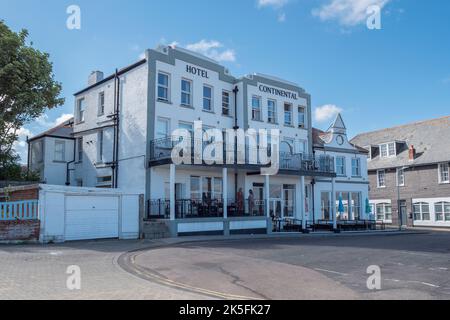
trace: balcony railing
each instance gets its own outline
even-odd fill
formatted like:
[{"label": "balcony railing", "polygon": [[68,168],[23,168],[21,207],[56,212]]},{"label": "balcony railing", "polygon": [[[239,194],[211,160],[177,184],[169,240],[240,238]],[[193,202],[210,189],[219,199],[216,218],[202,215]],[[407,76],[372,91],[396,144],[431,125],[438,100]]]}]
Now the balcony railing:
[{"label": "balcony railing", "polygon": [[[208,218],[219,218],[224,216],[223,207],[223,201],[218,199],[202,200],[183,199],[175,201],[175,219]],[[251,206],[247,199],[244,202],[240,203],[233,201],[228,201],[227,208],[228,217],[238,217],[265,216],[265,205],[264,201],[255,200]],[[162,199],[156,200],[149,200],[147,208],[147,219],[170,219],[170,200]]]},{"label": "balcony railing", "polygon": [[[334,157],[323,155],[318,156],[304,153],[293,153],[279,151],[279,169],[293,171],[303,171],[333,174],[335,173]],[[235,159],[240,159],[239,165],[246,165],[267,166],[271,165],[262,162],[259,156],[259,148],[254,148],[238,146],[236,151],[223,143],[223,157],[222,164],[231,164],[226,160],[230,158]],[[171,161],[173,148],[179,143],[175,140],[174,142],[171,137],[161,138],[150,142],[150,163],[167,162]],[[202,157],[205,147],[209,144],[202,141],[192,140],[190,144],[191,163],[194,163],[194,157],[208,160]],[[261,149],[270,157],[271,153],[270,149]]]}]

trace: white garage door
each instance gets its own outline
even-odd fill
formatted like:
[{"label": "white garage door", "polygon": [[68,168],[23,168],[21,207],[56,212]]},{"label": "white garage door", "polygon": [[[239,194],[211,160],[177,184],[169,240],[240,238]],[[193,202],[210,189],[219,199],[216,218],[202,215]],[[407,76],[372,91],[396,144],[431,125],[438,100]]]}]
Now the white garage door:
[{"label": "white garage door", "polygon": [[118,226],[119,216],[119,198],[114,196],[109,197],[105,196],[66,196],[65,236],[66,240],[83,240],[98,239],[119,238]]}]

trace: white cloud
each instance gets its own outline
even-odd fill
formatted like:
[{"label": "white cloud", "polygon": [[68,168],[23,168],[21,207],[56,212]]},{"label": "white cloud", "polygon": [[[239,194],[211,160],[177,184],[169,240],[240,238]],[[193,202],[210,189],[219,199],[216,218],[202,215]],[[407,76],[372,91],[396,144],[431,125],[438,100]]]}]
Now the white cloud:
[{"label": "white cloud", "polygon": [[[224,45],[218,41],[214,40],[206,40],[204,39],[196,43],[186,45],[186,49],[202,54],[206,56],[219,62],[236,62],[236,55],[234,50],[224,48]],[[179,43],[173,42],[177,45]]]},{"label": "white cloud", "polygon": [[366,11],[368,7],[375,5],[379,6],[381,9],[392,0],[328,0],[328,3],[319,8],[313,9],[312,14],[317,17],[319,17],[322,21],[337,20],[341,25],[348,26],[354,26],[363,22],[365,22],[368,16]]},{"label": "white cloud", "polygon": [[45,114],[37,118],[35,122],[40,128],[41,126],[42,131],[47,130],[60,124],[68,120],[73,117],[73,114],[63,114],[60,116],[54,121],[50,121],[48,115]]},{"label": "white cloud", "polygon": [[291,0],[258,0],[257,4],[258,8],[268,7],[272,7],[278,9],[283,7]]},{"label": "white cloud", "polygon": [[315,109],[315,120],[320,123],[327,122],[325,121],[330,121],[339,113],[343,111],[343,109],[338,107],[335,105],[331,104],[327,104],[322,106]]},{"label": "white cloud", "polygon": [[286,20],[286,13],[284,12],[279,12],[292,0],[257,0],[257,5],[258,9],[269,8],[269,7],[273,9],[278,12],[277,21],[281,23],[285,22]]},{"label": "white cloud", "polygon": [[283,12],[279,14],[278,17],[278,22],[285,22],[286,20],[286,14]]}]

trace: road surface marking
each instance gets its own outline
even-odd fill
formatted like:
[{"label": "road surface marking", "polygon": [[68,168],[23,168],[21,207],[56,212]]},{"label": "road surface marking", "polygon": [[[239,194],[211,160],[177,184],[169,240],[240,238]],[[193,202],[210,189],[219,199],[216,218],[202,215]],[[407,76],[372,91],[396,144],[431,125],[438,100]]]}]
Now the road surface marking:
[{"label": "road surface marking", "polygon": [[319,271],[335,274],[343,276],[348,276],[348,274],[343,273],[335,271],[328,270],[324,269],[316,268],[313,270]]}]

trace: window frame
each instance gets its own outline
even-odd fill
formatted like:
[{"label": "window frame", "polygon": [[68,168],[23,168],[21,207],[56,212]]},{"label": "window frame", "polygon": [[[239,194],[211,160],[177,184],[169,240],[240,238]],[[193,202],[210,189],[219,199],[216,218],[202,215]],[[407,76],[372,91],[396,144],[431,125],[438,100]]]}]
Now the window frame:
[{"label": "window frame", "polygon": [[[387,184],[386,186],[386,170],[377,170],[377,188],[386,188]],[[383,173],[383,186],[380,182],[380,173]]]},{"label": "window frame", "polygon": [[[450,222],[450,202],[446,201],[441,201],[434,203],[435,215],[435,221],[438,222]],[[440,208],[440,210],[439,210],[442,217],[443,218],[438,219],[438,212],[437,208]],[[446,210],[446,208],[449,208],[449,210]]]},{"label": "window frame", "polygon": [[[251,103],[252,109],[252,120],[255,121],[263,121],[262,118],[262,105],[261,107],[262,102],[262,98],[259,96],[253,95],[252,98],[252,105]],[[258,101],[258,105],[257,108],[254,104],[254,101]],[[255,116],[258,115],[258,117]]]},{"label": "window frame", "polygon": [[[273,124],[277,124],[277,100],[273,99],[267,99],[268,115],[267,122]],[[273,103],[273,109],[271,112],[271,108],[270,104]],[[271,114],[272,112],[272,116]]]},{"label": "window frame", "polygon": [[[405,169],[403,168],[397,168],[396,171],[396,186],[400,187],[404,187],[406,184],[405,173]],[[400,177],[399,175],[401,171],[402,173],[402,182],[400,185]]]},{"label": "window frame", "polygon": [[77,123],[82,123],[85,121],[86,103],[86,98],[84,97],[77,99]]},{"label": "window frame", "polygon": [[[352,177],[361,177],[362,173],[361,163],[361,159],[359,158],[352,158],[351,162],[352,166]],[[355,175],[354,173],[354,168],[355,170],[354,162],[355,160],[357,164],[356,169],[357,171]]]},{"label": "window frame", "polygon": [[[181,81],[181,105],[183,106],[192,107],[193,105],[193,81],[189,79],[185,78],[182,78]],[[183,82],[185,82],[189,84],[189,89],[191,90],[187,91],[183,90]],[[183,100],[183,95],[188,95],[189,100],[188,103],[184,103]]]},{"label": "window frame", "polygon": [[[344,156],[337,156],[336,159],[336,173],[338,176],[345,177],[346,175],[346,157]],[[338,169],[339,165],[338,164],[338,159],[342,159],[342,174],[340,173]]]},{"label": "window frame", "polygon": [[[450,184],[450,164],[448,163],[440,163],[438,166],[438,174],[439,184]],[[447,178],[448,179],[443,179],[443,174],[446,174]],[[444,170],[443,172],[443,167],[447,167],[446,172]]]},{"label": "window frame", "polygon": [[[222,90],[222,115],[227,116],[232,116],[231,101],[231,92],[227,90]],[[225,102],[225,94],[227,94],[228,100],[228,102]],[[225,114],[224,110],[228,110],[227,114],[226,112]]]},{"label": "window frame", "polygon": [[[156,97],[157,95],[157,100],[161,102],[170,102],[170,83],[171,79],[170,78],[170,74],[162,71],[158,71],[157,76],[157,90]],[[160,75],[166,76],[167,78],[167,85],[164,85],[160,83]],[[163,88],[165,91],[167,96],[164,98],[165,97],[160,97],[159,92],[160,94],[160,88]]]},{"label": "window frame", "polygon": [[83,137],[78,137],[76,141],[77,141],[77,148],[78,162],[81,163],[83,162]]},{"label": "window frame", "polygon": [[[380,158],[387,158],[396,157],[397,153],[397,147],[396,142],[391,142],[387,143],[384,143],[379,145],[380,151]],[[391,146],[393,146],[393,150],[391,150]]]},{"label": "window frame", "polygon": [[[303,106],[298,106],[298,116],[297,114],[298,126],[300,128],[307,128],[306,115],[306,108]],[[302,115],[302,121],[300,117],[300,116]],[[302,112],[299,111],[302,110]]]},{"label": "window frame", "polygon": [[[284,105],[284,109],[283,107],[284,113],[284,125],[287,126],[293,126],[293,105],[290,103],[285,102],[283,105]],[[289,114],[290,122],[286,122],[287,118],[286,117],[287,114]],[[289,111],[286,111],[286,107],[289,107]]]},{"label": "window frame", "polygon": [[[62,140],[55,140],[54,143],[54,162],[66,162],[66,141]],[[62,146],[62,150],[58,151],[57,149],[57,145]],[[57,154],[59,154],[61,155],[61,159],[59,159],[57,158]]]},{"label": "window frame", "polygon": [[[431,211],[430,204],[426,202],[415,202],[417,203],[413,203],[413,220],[416,221],[431,221]],[[428,219],[424,219],[424,206],[428,207]],[[419,212],[416,211],[416,207],[418,206],[419,208]],[[420,219],[417,219],[417,215],[421,216],[420,217]]]},{"label": "window frame", "polygon": [[[202,99],[202,110],[206,112],[214,112],[214,104],[213,106],[214,101],[213,96],[214,98],[214,89],[211,85],[205,84],[203,84],[202,93],[203,98]],[[209,98],[205,96],[205,88],[211,89],[210,90],[210,96]],[[210,109],[205,109],[205,101],[209,101],[210,105]]]},{"label": "window frame", "polygon": [[98,95],[98,116],[103,116],[105,113],[105,93],[104,91],[100,91]]},{"label": "window frame", "polygon": [[[392,222],[392,204],[383,202],[385,203],[377,203],[375,206],[375,214],[376,220],[381,220],[385,222]],[[379,219],[379,213],[378,209],[381,207],[382,209],[383,219]],[[387,213],[387,208],[390,208],[390,212],[389,213],[390,218],[388,218]]]}]

